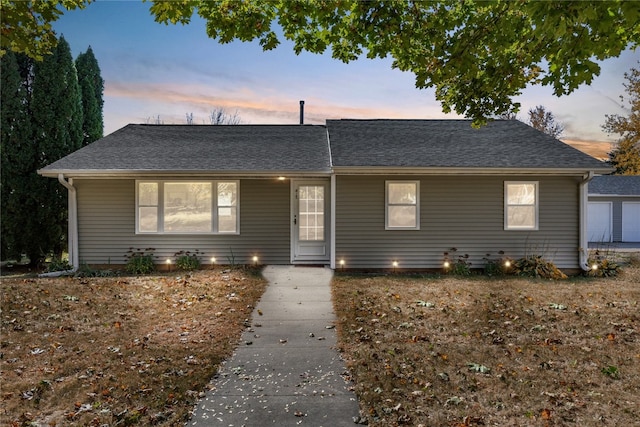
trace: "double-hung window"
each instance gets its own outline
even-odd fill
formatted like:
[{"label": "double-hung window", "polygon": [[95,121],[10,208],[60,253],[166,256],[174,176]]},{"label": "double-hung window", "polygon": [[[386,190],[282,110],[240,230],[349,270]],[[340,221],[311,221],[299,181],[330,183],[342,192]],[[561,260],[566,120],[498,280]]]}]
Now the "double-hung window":
[{"label": "double-hung window", "polygon": [[386,181],[385,202],[386,207],[385,216],[385,229],[390,230],[418,230],[420,225],[419,222],[419,181]]},{"label": "double-hung window", "polygon": [[239,181],[136,181],[136,233],[213,234],[239,234],[238,202],[239,198]]},{"label": "double-hung window", "polygon": [[538,181],[523,181],[515,182],[504,182],[504,230],[538,230],[538,216],[539,206],[538,185]]}]

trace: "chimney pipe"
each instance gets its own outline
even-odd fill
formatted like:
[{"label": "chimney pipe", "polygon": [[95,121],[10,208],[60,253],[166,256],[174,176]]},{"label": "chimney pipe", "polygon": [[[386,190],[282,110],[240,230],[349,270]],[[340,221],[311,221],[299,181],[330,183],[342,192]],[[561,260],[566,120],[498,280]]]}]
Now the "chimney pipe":
[{"label": "chimney pipe", "polygon": [[304,106],[305,102],[304,100],[300,100],[300,125],[304,124]]}]

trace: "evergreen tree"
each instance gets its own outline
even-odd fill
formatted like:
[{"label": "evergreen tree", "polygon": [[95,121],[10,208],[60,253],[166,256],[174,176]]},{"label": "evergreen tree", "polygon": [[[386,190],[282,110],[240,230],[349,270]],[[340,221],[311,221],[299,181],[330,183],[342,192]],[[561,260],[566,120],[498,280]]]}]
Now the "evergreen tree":
[{"label": "evergreen tree", "polygon": [[[82,105],[76,70],[68,43],[61,37],[54,51],[41,62],[36,64],[32,100],[34,135],[33,142],[37,148],[36,169],[43,167],[80,148],[83,140],[82,129]],[[65,246],[67,223],[67,190],[55,180],[39,177],[36,194],[39,202],[38,209],[30,214],[37,219],[38,240],[40,244],[40,253],[34,253],[33,247],[28,255],[33,263],[35,258],[39,258],[49,253],[60,254]]]},{"label": "evergreen tree", "polygon": [[33,136],[30,117],[31,85],[33,81],[33,60],[25,55],[8,52],[1,60],[0,102],[2,106],[0,110],[0,126],[1,178],[0,182],[1,196],[0,227],[1,259],[19,259],[22,253],[27,251],[31,240],[32,213],[37,206],[32,193],[36,179],[35,164],[36,148],[32,142]]},{"label": "evergreen tree", "polygon": [[609,154],[610,162],[616,169],[615,174],[630,175],[640,175],[640,69],[632,68],[630,72],[623,74],[627,82],[624,86],[628,95],[626,99],[622,96],[620,96],[623,105],[628,102],[628,108],[625,108],[631,113],[626,117],[617,115],[606,115],[606,121],[602,128],[609,133],[616,133],[621,136],[616,147]]},{"label": "evergreen tree", "polygon": [[104,80],[102,79],[99,66],[90,46],[85,53],[81,53],[75,61],[81,93],[83,112],[83,121],[82,125],[83,135],[83,146],[95,141],[103,136],[104,125],[103,120],[103,103]]}]

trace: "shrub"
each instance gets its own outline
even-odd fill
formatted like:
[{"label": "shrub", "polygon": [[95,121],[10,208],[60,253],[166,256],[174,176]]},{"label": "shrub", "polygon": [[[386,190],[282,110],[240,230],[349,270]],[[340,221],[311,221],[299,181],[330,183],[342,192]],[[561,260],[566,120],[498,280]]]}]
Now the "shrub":
[{"label": "shrub", "polygon": [[461,276],[467,276],[471,274],[471,267],[472,263],[468,261],[469,255],[467,254],[454,256],[458,248],[451,248],[449,251],[454,253],[450,259],[449,252],[444,252],[444,260],[445,272]]},{"label": "shrub", "polygon": [[73,268],[69,263],[68,261],[61,258],[52,258],[50,262],[48,264],[47,262],[46,272],[56,272],[63,271],[72,270]]},{"label": "shrub", "polygon": [[498,258],[490,258],[491,254],[487,253],[483,259],[485,260],[484,270],[484,274],[488,276],[502,276],[513,272],[512,269],[513,261],[511,258],[504,256],[504,251],[500,251],[497,253],[501,256]]},{"label": "shrub", "polygon": [[82,262],[75,274],[75,277],[112,277],[117,275],[116,271],[109,269],[95,269],[91,267],[86,263]]},{"label": "shrub", "polygon": [[618,275],[621,270],[620,266],[614,260],[610,259],[607,252],[601,253],[598,249],[592,253],[588,259],[589,270],[585,274],[593,277],[613,277]]},{"label": "shrub", "polygon": [[530,277],[557,279],[565,279],[568,277],[551,262],[546,260],[541,255],[531,255],[515,260],[512,265],[514,274]]},{"label": "shrub", "polygon": [[144,250],[138,249],[135,251],[131,247],[125,256],[126,262],[125,270],[131,274],[149,274],[155,270],[155,265],[153,257],[154,248],[148,248]]},{"label": "shrub", "polygon": [[180,251],[173,255],[176,259],[176,267],[180,270],[190,271],[200,269],[201,263],[198,256],[201,254],[197,248],[192,254],[190,251]]}]

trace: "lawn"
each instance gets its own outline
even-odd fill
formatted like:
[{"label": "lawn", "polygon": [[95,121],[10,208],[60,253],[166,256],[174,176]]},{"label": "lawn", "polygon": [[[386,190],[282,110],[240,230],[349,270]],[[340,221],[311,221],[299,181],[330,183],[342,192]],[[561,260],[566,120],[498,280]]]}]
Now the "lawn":
[{"label": "lawn", "polygon": [[99,278],[2,278],[1,287],[0,373],[1,393],[0,425],[15,426],[32,425],[53,426],[76,425],[98,426],[107,425],[183,425],[198,398],[207,388],[220,363],[231,354],[267,282],[249,270],[200,270],[191,274],[179,273],[151,276]]},{"label": "lawn", "polygon": [[[635,265],[616,278],[551,281],[541,279],[395,275],[372,276],[337,274],[332,284],[340,348],[347,363],[364,416],[370,426],[409,425],[419,426],[535,425],[635,425],[640,417],[640,267]],[[188,274],[176,273],[149,276],[100,278],[1,278],[0,368],[1,392],[0,425],[16,426],[113,425],[183,425],[198,398],[205,392],[221,361],[231,354],[266,283],[251,270],[217,268]]]},{"label": "lawn", "polygon": [[640,419],[640,266],[626,268],[622,276],[604,279],[580,278],[558,281],[520,278],[452,277],[408,277],[399,275],[371,276],[337,274],[333,282],[333,294],[338,321],[339,345],[353,379],[363,415],[370,426],[414,425],[433,426],[521,425],[544,426],[572,425],[581,426],[637,426]]}]

